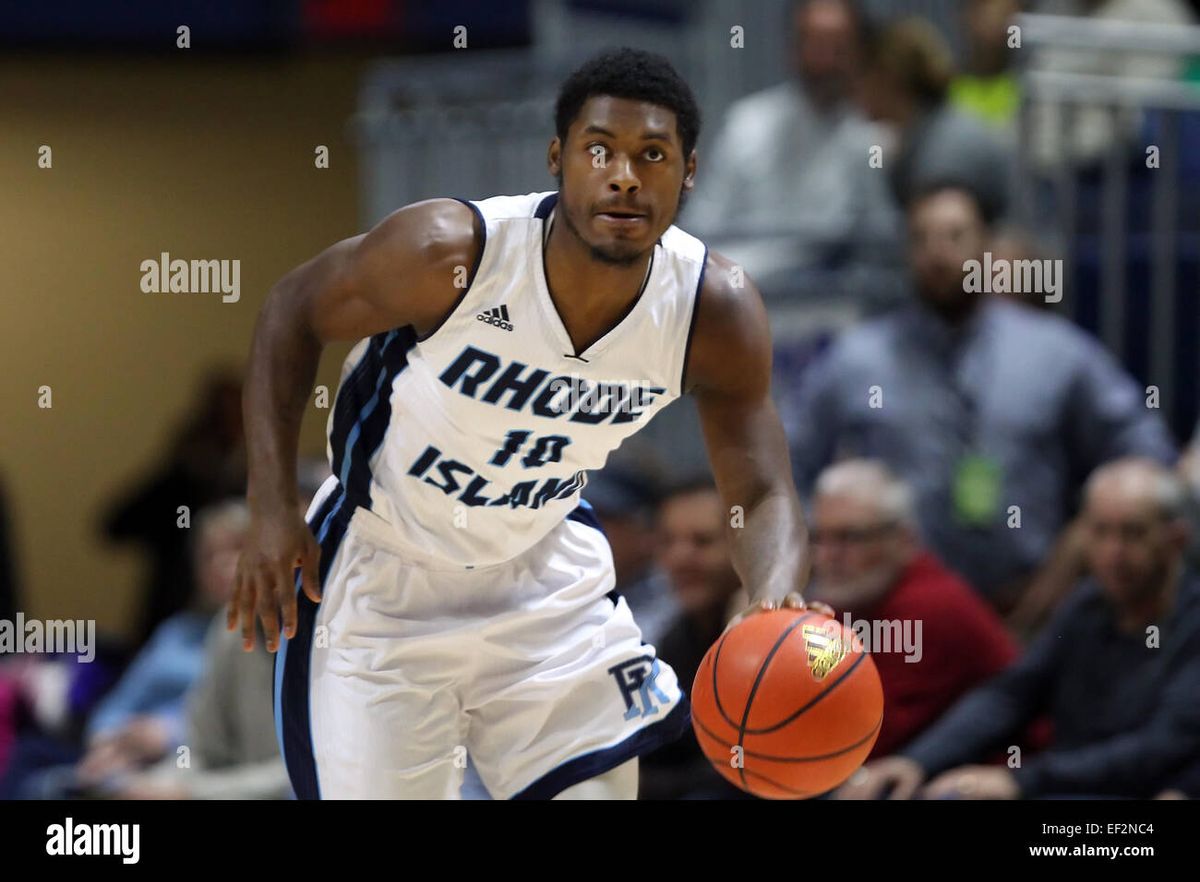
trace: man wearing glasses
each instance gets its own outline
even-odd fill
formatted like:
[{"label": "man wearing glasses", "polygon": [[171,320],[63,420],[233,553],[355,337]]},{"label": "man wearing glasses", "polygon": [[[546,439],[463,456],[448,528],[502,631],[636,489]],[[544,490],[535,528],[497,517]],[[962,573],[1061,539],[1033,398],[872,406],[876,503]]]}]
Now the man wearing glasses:
[{"label": "man wearing glasses", "polygon": [[911,489],[877,461],[848,459],[823,470],[816,483],[809,539],[814,549],[814,579],[810,599],[825,602],[837,610],[839,621],[849,622],[872,655],[882,680],[887,711],[871,757],[886,756],[903,746],[939,717],[960,695],[1013,662],[1017,648],[996,614],[965,582],[944,567],[919,541]]}]

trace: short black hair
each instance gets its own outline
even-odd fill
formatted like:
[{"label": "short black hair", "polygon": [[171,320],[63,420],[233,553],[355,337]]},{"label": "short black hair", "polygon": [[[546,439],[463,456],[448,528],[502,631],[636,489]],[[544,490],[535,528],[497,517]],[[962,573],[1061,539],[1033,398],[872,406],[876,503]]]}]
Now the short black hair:
[{"label": "short black hair", "polygon": [[910,213],[917,204],[946,191],[958,191],[967,196],[974,205],[985,226],[991,229],[1004,214],[1006,206],[1002,204],[1000,194],[989,194],[986,190],[963,178],[957,177],[941,177],[920,182],[911,193],[904,206],[906,213]]},{"label": "short black hair", "polygon": [[593,57],[570,75],[560,88],[555,110],[556,135],[565,144],[569,127],[576,119],[586,101],[593,96],[606,96],[647,102],[667,108],[675,113],[677,129],[686,159],[697,144],[701,126],[701,113],[691,89],[664,56],[627,47],[605,51]]}]

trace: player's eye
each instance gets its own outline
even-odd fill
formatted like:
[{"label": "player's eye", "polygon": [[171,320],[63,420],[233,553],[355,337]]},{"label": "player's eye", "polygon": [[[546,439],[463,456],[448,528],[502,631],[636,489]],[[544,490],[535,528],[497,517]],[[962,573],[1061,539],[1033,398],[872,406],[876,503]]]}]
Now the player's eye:
[{"label": "player's eye", "polygon": [[659,162],[665,159],[665,153],[660,149],[656,147],[652,147],[645,152],[645,156],[653,162]]},{"label": "player's eye", "polygon": [[608,157],[608,150],[603,144],[595,143],[587,146],[588,152],[594,157]]}]

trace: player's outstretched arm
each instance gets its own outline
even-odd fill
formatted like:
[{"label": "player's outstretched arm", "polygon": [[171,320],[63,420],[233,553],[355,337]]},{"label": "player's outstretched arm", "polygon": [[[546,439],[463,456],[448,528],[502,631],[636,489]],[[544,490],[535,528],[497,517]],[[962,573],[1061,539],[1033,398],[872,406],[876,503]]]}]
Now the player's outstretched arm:
[{"label": "player's outstretched arm", "polygon": [[293,568],[301,567],[303,589],[312,600],[319,599],[317,564],[319,550],[299,508],[296,474],[297,445],[303,413],[313,386],[322,349],[328,342],[358,340],[399,326],[412,325],[420,335],[430,331],[451,310],[464,289],[454,284],[474,265],[482,236],[475,213],[466,205],[450,200],[431,200],[399,209],[367,234],[341,241],[284,276],[271,290],[258,317],[250,355],[243,405],[248,457],[247,499],[251,510],[251,525],[238,566],[235,591],[226,622],[230,630],[242,630],[244,649],[253,649],[255,614],[261,619],[268,650],[276,650],[281,621],[286,636],[294,636],[297,604],[293,585]]},{"label": "player's outstretched arm", "polygon": [[792,477],[785,434],[770,395],[772,350],[767,315],[759,291],[727,258],[710,252],[688,359],[685,389],[695,396],[714,480],[730,517],[727,525],[734,565],[755,608],[803,605],[800,595],[808,580],[809,560],[806,528]]}]

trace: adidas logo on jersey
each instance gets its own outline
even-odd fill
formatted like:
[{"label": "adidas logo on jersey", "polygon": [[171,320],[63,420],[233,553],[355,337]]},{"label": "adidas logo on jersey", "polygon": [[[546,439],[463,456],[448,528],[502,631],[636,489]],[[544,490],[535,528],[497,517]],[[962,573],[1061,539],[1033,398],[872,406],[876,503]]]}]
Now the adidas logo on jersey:
[{"label": "adidas logo on jersey", "polygon": [[485,310],[477,315],[477,320],[490,324],[502,329],[510,332],[514,330],[513,326],[509,321],[509,316],[506,304]]}]

